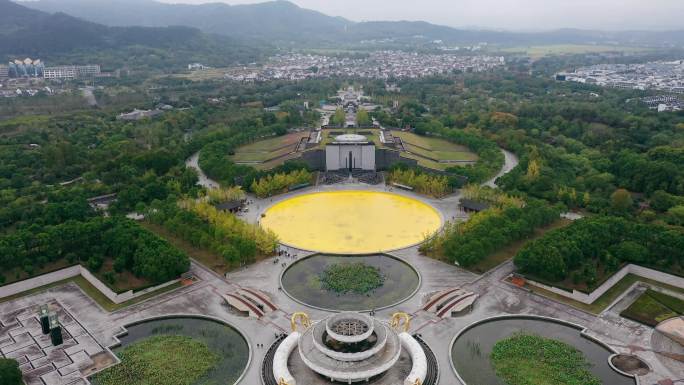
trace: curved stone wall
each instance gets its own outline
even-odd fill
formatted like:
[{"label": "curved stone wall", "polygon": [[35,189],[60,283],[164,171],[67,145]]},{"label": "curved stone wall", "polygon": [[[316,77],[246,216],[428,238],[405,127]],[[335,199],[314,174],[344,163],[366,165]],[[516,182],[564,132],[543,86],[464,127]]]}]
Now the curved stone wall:
[{"label": "curved stone wall", "polygon": [[280,344],[273,358],[273,376],[278,383],[282,378],[288,385],[296,385],[296,380],[291,374],[288,368],[288,361],[290,355],[298,345],[301,335],[298,331],[294,331]]},{"label": "curved stone wall", "polygon": [[408,351],[411,357],[412,363],[412,370],[404,381],[404,385],[415,385],[419,379],[421,385],[425,381],[427,374],[427,360],[426,355],[420,344],[409,334],[404,332],[399,335],[402,347]]}]

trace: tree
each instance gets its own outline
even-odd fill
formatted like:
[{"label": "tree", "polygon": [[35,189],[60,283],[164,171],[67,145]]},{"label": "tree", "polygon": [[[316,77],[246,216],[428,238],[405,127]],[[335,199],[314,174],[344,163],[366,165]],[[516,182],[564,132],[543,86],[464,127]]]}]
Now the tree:
[{"label": "tree", "polygon": [[12,359],[8,359],[0,358],[0,384],[5,385],[23,385],[22,374],[19,368],[18,362]]},{"label": "tree", "polygon": [[662,190],[657,190],[651,195],[650,200],[650,204],[653,209],[660,212],[664,212],[668,211],[671,207],[675,206],[676,202],[675,197],[668,193]]},{"label": "tree", "polygon": [[359,109],[356,116],[357,124],[359,126],[367,126],[371,125],[372,122],[370,117],[368,113],[365,109],[361,108],[362,109]]},{"label": "tree", "polygon": [[678,225],[684,225],[684,205],[679,205],[681,206],[676,206],[671,208],[667,211],[668,217],[671,223]]},{"label": "tree", "polygon": [[338,108],[333,116],[331,117],[330,122],[333,125],[344,126],[346,119],[346,115],[343,109],[342,108]]},{"label": "tree", "polygon": [[633,201],[631,195],[628,190],[622,189],[617,189],[611,196],[611,208],[615,213],[620,214],[625,214],[631,210],[633,205]]}]

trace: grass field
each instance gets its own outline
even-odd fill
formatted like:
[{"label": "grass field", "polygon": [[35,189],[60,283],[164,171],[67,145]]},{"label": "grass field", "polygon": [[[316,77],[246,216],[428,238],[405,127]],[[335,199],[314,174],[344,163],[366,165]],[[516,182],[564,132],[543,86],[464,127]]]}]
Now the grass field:
[{"label": "grass field", "polygon": [[417,159],[421,165],[442,170],[449,167],[458,165],[462,163],[447,163],[450,162],[470,162],[477,161],[478,157],[466,147],[439,138],[420,136],[410,132],[392,131],[393,135],[402,139],[404,146],[411,154],[403,154],[408,158]]},{"label": "grass field", "polygon": [[258,170],[269,170],[274,168],[280,165],[289,160],[298,158],[302,154],[298,153],[288,154],[284,156],[253,165],[254,168]]},{"label": "grass field", "polygon": [[649,289],[638,297],[639,298],[621,313],[622,316],[653,327],[657,326],[661,321],[684,314],[684,301],[678,298],[671,296]]},{"label": "grass field", "polygon": [[455,164],[441,163],[433,161],[417,155],[404,152],[402,152],[400,156],[409,159],[413,159],[417,161],[419,165],[429,168],[437,170],[444,171],[449,167],[458,166]]},{"label": "grass field", "polygon": [[200,71],[192,71],[187,73],[171,75],[172,77],[186,79],[194,81],[203,81],[208,80],[223,79],[225,75],[228,70],[227,68],[214,68]]},{"label": "grass field", "polygon": [[282,136],[274,137],[258,141],[252,143],[238,148],[235,155],[230,158],[236,162],[253,162],[258,163],[265,162],[271,159],[286,155],[296,150],[296,147],[302,138],[308,137],[308,132],[298,132]]},{"label": "grass field", "polygon": [[623,52],[630,53],[648,51],[650,48],[611,45],[587,45],[565,44],[558,44],[556,45],[517,46],[498,49],[499,52],[514,53],[525,53],[535,60],[546,56],[569,54],[584,54],[610,52]]}]

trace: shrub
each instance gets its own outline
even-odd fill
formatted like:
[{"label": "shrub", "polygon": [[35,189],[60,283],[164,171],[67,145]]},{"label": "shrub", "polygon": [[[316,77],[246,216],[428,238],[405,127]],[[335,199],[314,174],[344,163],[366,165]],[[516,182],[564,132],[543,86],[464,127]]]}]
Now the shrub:
[{"label": "shrub", "polygon": [[389,173],[388,178],[390,182],[405,185],[414,188],[416,192],[436,197],[442,197],[450,193],[452,190],[449,184],[449,179],[445,176],[433,175],[421,172],[411,169],[403,169],[397,168]]},{"label": "shrub", "polygon": [[367,294],[380,287],[384,284],[385,279],[378,268],[359,262],[357,263],[344,263],[334,264],[325,269],[320,275],[319,279],[325,289],[341,294],[349,293],[362,294]]},{"label": "shrub", "polygon": [[289,172],[290,173],[277,173],[266,176],[254,181],[250,186],[250,190],[256,194],[258,198],[263,198],[286,192],[293,187],[299,185],[311,183],[312,179],[312,175],[308,170],[303,169]]},{"label": "shrub", "polygon": [[[532,201],[524,207],[491,208],[473,215],[467,222],[447,222],[441,232],[431,239],[427,240],[421,247],[421,251],[425,252],[430,251],[444,256],[451,262],[458,262],[460,266],[469,267],[474,265],[498,249],[514,241],[525,238],[533,233],[536,228],[545,226],[557,220],[560,214],[560,208],[550,206],[540,201]],[[553,264],[555,260],[555,255],[548,254],[545,262]]]},{"label": "shrub", "polygon": [[0,384],[5,385],[23,385],[22,374],[19,368],[18,362],[12,359],[0,358]]},{"label": "shrub", "polygon": [[509,338],[497,342],[492,349],[491,358],[496,374],[508,384],[513,385],[601,385],[601,380],[589,371],[591,365],[579,350],[563,342],[534,335],[517,334]]}]

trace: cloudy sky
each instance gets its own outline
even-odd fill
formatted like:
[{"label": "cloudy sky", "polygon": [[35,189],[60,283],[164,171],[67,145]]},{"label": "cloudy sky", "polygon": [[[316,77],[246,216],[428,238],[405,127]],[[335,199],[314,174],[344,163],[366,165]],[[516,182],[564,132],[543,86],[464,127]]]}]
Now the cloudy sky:
[{"label": "cloudy sky", "polygon": [[[502,29],[531,30],[549,29],[569,27],[575,28],[612,30],[621,29],[684,29],[684,0],[291,0],[302,7],[318,10],[330,15],[339,16],[358,21],[369,20],[423,20],[445,25],[460,27],[482,27]],[[160,0],[171,3],[201,3],[221,1],[231,4],[257,3],[264,0]]]}]

